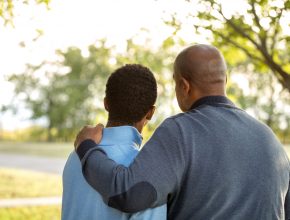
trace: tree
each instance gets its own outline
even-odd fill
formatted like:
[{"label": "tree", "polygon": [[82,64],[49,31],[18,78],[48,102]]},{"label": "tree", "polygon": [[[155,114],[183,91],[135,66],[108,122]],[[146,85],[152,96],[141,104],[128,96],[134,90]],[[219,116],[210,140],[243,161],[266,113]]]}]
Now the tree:
[{"label": "tree", "polygon": [[[37,66],[27,65],[26,71],[20,74],[12,74],[9,79],[15,86],[16,101],[21,99],[20,103],[24,103],[26,108],[31,110],[31,120],[46,120],[46,128],[47,138],[49,141],[56,140],[66,141],[74,138],[77,131],[85,124],[94,124],[97,116],[106,115],[102,104],[105,93],[105,85],[108,77],[113,70],[127,63],[138,63],[149,67],[154,73],[158,82],[159,97],[157,103],[158,107],[153,122],[147,130],[151,131],[158,124],[169,114],[173,114],[174,110],[173,106],[171,102],[174,96],[171,67],[174,55],[165,49],[172,46],[171,40],[166,41],[161,47],[154,50],[148,47],[136,44],[132,40],[128,40],[126,52],[117,53],[113,46],[108,48],[106,41],[100,39],[96,44],[89,46],[87,51],[83,51],[78,48],[71,47],[64,51],[57,50],[59,59],[53,62],[46,61]],[[17,109],[19,101],[11,105],[8,109]]]},{"label": "tree", "polygon": [[238,83],[229,82],[228,91],[229,96],[243,109],[247,111],[256,118],[268,125],[285,144],[290,137],[289,135],[290,117],[289,110],[290,112],[290,99],[289,94],[287,90],[283,90],[282,86],[278,84],[277,79],[271,74],[262,74],[253,72],[245,76],[243,73],[243,79],[247,81],[246,89],[241,87]]},{"label": "tree", "polygon": [[44,62],[37,66],[27,65],[27,69],[24,73],[11,75],[9,79],[15,86],[15,93],[32,113],[31,120],[44,119],[47,121],[47,138],[49,141],[56,140],[67,140],[72,138],[80,127],[86,124],[91,124],[95,121],[96,109],[95,100],[102,99],[104,90],[105,80],[112,69],[108,61],[111,56],[111,48],[107,48],[104,41],[98,41],[99,46],[91,45],[88,49],[88,56],[84,56],[81,50],[77,48],[71,47],[64,51],[57,51],[60,60],[51,63]]},{"label": "tree", "polygon": [[[290,2],[285,0],[241,0],[234,3],[239,4],[239,10],[235,11],[225,10],[228,2],[219,0],[197,1],[189,1],[184,4],[195,5],[197,11],[192,10],[183,17],[176,11],[166,23],[175,28],[175,32],[177,36],[184,27],[183,22],[190,23],[201,36],[207,37],[210,42],[221,50],[225,57],[227,62],[229,71],[228,94],[233,101],[240,107],[244,109],[271,127],[280,138],[286,142],[289,135],[289,117],[290,68],[290,55],[288,51],[290,47],[290,39],[286,32],[283,32],[282,24],[286,27],[290,25],[290,19],[287,20],[287,14],[289,17]],[[236,76],[240,73],[246,80],[248,84],[248,88],[244,88],[241,82],[232,83],[231,78]],[[282,87],[279,87],[279,82]]]},{"label": "tree", "polygon": [[[195,1],[187,0],[188,4],[199,4],[199,11],[188,14],[188,19],[192,19],[197,32],[203,34],[207,31],[211,32],[213,37],[213,44],[225,51],[237,51],[238,55],[240,52],[240,58],[244,57],[244,60],[249,60],[254,64],[255,69],[264,72],[273,74],[278,80],[281,85],[290,92],[290,36],[283,33],[283,27],[289,28],[290,22],[289,17],[290,11],[290,1],[286,0],[244,0],[237,3],[240,4],[240,10],[236,11],[226,11],[227,2],[219,0],[209,0],[205,1],[201,0]],[[177,21],[176,15],[173,15],[171,23],[179,30],[183,21]],[[243,60],[236,60],[240,62]]]},{"label": "tree", "polygon": [[51,0],[20,0],[16,2],[17,1],[9,0],[0,0],[0,20],[1,18],[4,22],[4,25],[10,24],[13,25],[14,12],[15,6],[15,2],[20,5],[39,4],[43,4],[47,6],[48,7]]}]

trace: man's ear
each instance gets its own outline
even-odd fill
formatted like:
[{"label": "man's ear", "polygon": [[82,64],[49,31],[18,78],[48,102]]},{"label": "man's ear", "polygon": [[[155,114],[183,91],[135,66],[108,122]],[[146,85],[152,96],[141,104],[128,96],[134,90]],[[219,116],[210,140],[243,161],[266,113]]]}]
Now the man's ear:
[{"label": "man's ear", "polygon": [[109,111],[108,104],[106,96],[103,101],[104,103],[104,107],[106,111]]},{"label": "man's ear", "polygon": [[146,115],[146,120],[151,120],[152,116],[153,117],[156,107],[154,106],[152,106],[152,107],[148,112]]},{"label": "man's ear", "polygon": [[191,91],[191,86],[189,81],[183,77],[181,77],[180,82],[180,87],[183,93],[185,94],[189,94]]}]

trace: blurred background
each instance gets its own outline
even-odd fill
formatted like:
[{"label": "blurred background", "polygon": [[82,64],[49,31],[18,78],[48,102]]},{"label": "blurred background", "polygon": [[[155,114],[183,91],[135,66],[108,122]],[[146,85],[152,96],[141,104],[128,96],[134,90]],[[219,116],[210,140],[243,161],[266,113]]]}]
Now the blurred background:
[{"label": "blurred background", "polygon": [[213,44],[223,52],[228,65],[228,82],[227,91],[230,99],[253,116],[270,126],[285,147],[286,152],[290,149],[290,1],[284,0],[142,0],[76,0],[72,1],[40,0],[0,0],[0,219],[59,219],[62,193],[61,178],[62,170],[68,155],[73,149],[73,140],[79,129],[86,124],[106,123],[106,113],[103,107],[104,90],[107,78],[113,70],[127,63],[139,63],[147,66],[153,71],[158,82],[158,96],[156,114],[143,133],[146,142],[156,127],[167,117],[180,111],[175,98],[172,65],[176,54],[186,46],[198,43]]}]

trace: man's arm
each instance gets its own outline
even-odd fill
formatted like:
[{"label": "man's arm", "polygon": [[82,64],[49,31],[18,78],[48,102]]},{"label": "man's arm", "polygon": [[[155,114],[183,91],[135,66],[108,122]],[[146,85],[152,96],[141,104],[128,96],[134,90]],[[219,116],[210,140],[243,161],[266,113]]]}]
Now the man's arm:
[{"label": "man's arm", "polygon": [[109,159],[103,151],[95,145],[93,141],[89,140],[83,141],[77,151],[82,162],[83,168],[83,173],[88,183],[102,195],[105,202],[110,206],[118,209],[124,212],[137,212],[151,207],[155,207],[166,203],[169,196],[173,195],[180,186],[180,182],[185,168],[185,157],[180,130],[177,125],[174,119],[167,119],[155,132],[152,137],[143,148],[133,162],[128,168],[121,165],[116,164],[113,160]]},{"label": "man's arm", "polygon": [[139,212],[131,214],[133,215],[128,219],[133,220],[166,220],[167,218],[167,206],[165,203],[164,205],[150,209],[146,209],[146,210]]}]

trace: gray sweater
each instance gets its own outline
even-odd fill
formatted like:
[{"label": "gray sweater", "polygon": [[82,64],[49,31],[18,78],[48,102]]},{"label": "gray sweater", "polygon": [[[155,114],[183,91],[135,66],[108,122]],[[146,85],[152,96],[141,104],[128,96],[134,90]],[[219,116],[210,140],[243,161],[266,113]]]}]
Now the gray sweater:
[{"label": "gray sweater", "polygon": [[128,168],[117,164],[108,158],[103,150],[98,148],[92,140],[83,141],[77,152],[82,162],[84,175],[89,184],[101,194],[105,202],[110,206],[125,212],[134,212],[168,203],[168,219],[221,220],[257,220],[290,219],[289,193],[287,194],[289,186],[289,160],[281,145],[273,133],[268,127],[254,119],[245,112],[235,107],[225,96],[212,96],[200,99],[194,105],[190,111],[168,118],[161,124],[133,162]]}]

